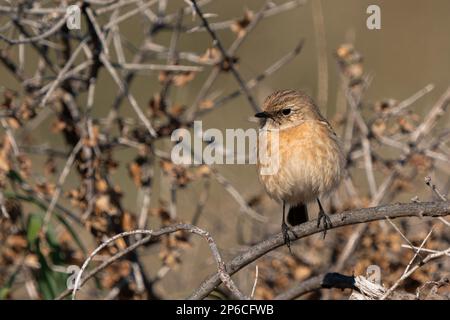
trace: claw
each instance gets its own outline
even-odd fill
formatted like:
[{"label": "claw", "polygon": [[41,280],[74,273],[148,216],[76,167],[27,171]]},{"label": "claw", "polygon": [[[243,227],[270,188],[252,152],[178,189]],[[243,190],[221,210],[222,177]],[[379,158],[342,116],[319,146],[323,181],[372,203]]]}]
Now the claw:
[{"label": "claw", "polygon": [[323,235],[323,239],[325,239],[326,235],[328,229],[332,227],[332,225],[330,217],[322,211],[320,211],[317,223],[317,228],[319,228],[322,220],[323,220],[323,224],[324,230]]},{"label": "claw", "polygon": [[319,207],[319,214],[317,222],[317,228],[319,228],[322,220],[323,218],[323,224],[324,228],[323,239],[325,239],[326,235],[328,229],[332,227],[332,225],[330,217],[325,213],[323,208],[321,204],[319,199],[317,199],[317,200]]},{"label": "claw", "polygon": [[293,255],[292,251],[291,250],[289,232],[290,230],[288,226],[285,221],[285,203],[283,200],[283,207],[282,218],[282,222],[281,227],[284,240],[284,242],[287,246],[291,255]]},{"label": "claw", "polygon": [[284,238],[284,242],[288,248],[291,255],[293,255],[292,250],[291,252],[291,247],[290,243],[291,243],[289,235],[289,232],[290,230],[288,226],[284,221],[281,226],[283,237]]}]

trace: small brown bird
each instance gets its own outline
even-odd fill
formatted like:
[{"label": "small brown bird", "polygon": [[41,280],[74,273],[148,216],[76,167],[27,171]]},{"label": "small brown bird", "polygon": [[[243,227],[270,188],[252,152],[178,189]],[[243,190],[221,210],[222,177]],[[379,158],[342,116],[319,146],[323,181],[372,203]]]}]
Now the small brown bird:
[{"label": "small brown bird", "polygon": [[[293,90],[284,90],[274,92],[265,99],[263,112],[257,113],[256,117],[265,119],[261,131],[267,133],[267,148],[270,149],[270,143],[274,133],[278,134],[278,149],[270,152],[278,152],[279,162],[278,169],[272,174],[266,174],[262,172],[263,165],[258,161],[258,168],[261,181],[269,196],[283,204],[282,230],[285,242],[290,251],[289,229],[285,220],[285,204],[290,206],[286,221],[291,225],[298,225],[308,220],[308,214],[306,204],[316,199],[319,206],[318,227],[323,219],[325,237],[326,231],[331,225],[330,219],[324,210],[320,202],[319,197],[326,195],[335,189],[339,184],[344,172],[345,161],[339,140],[328,121],[323,117],[312,99],[305,93]],[[275,155],[271,154],[271,158]]]}]

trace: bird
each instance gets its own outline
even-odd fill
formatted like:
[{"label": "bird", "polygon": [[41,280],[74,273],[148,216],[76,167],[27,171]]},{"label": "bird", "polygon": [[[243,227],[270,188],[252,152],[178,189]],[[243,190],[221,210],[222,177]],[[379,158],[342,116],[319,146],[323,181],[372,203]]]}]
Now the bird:
[{"label": "bird", "polygon": [[[278,163],[277,168],[270,173],[264,172],[265,164],[258,158],[257,166],[260,180],[265,190],[272,199],[282,203],[282,221],[281,228],[285,244],[291,253],[289,231],[291,231],[286,221],[292,226],[298,225],[309,220],[307,204],[313,201],[317,201],[319,212],[317,223],[318,229],[323,220],[324,234],[325,239],[327,229],[332,227],[330,218],[325,212],[319,199],[328,195],[337,188],[345,173],[345,160],[340,140],[330,124],[322,114],[313,99],[305,92],[294,90],[280,90],[272,93],[264,101],[262,112],[258,112],[254,116],[262,120],[261,124],[260,137],[262,133],[267,135],[267,144],[265,148],[270,149],[271,143],[275,146],[275,134],[278,139],[275,150],[266,150],[272,160],[277,155]],[[285,213],[286,205],[290,206],[286,220]],[[262,148],[259,144],[257,154],[261,154]]]}]

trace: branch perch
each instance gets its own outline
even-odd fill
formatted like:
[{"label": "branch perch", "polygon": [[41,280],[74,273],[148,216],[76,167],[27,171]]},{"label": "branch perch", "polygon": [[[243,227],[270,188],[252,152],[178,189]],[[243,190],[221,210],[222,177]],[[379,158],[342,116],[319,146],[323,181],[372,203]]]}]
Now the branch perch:
[{"label": "branch perch", "polygon": [[[445,202],[411,203],[395,204],[347,211],[342,213],[333,215],[331,218],[332,229],[354,224],[365,223],[384,219],[387,217],[391,218],[412,217],[440,217],[450,215],[450,202]],[[226,269],[230,276],[257,259],[269,252],[283,245],[284,241],[282,233],[277,233],[271,237],[251,247],[243,253],[237,256],[230,262],[226,264]],[[221,283],[220,276],[216,273],[207,278],[193,294],[187,299],[203,299]],[[292,228],[295,238],[290,241],[294,241],[323,231],[323,226],[317,227],[317,221],[313,220]]]}]

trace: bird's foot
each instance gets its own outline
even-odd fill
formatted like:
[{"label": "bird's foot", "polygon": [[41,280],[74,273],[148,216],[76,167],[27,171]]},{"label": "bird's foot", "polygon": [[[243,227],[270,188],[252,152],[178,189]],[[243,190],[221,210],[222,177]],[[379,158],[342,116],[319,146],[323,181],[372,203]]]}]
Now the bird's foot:
[{"label": "bird's foot", "polygon": [[326,235],[328,229],[332,227],[332,225],[330,217],[322,210],[320,210],[319,213],[317,224],[317,228],[319,228],[322,221],[323,219],[323,225],[324,229],[323,234],[323,239],[325,239]]},{"label": "bird's foot", "polygon": [[291,241],[289,235],[289,231],[291,231],[288,225],[284,222],[283,222],[281,226],[283,236],[284,240],[284,242],[287,246],[291,255],[293,255],[292,251],[291,250]]}]

